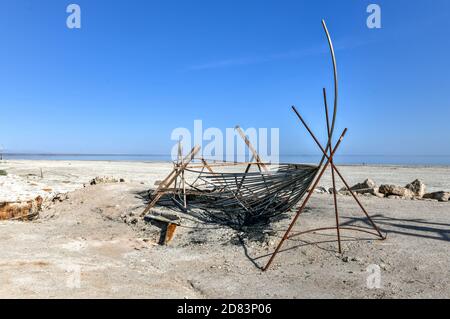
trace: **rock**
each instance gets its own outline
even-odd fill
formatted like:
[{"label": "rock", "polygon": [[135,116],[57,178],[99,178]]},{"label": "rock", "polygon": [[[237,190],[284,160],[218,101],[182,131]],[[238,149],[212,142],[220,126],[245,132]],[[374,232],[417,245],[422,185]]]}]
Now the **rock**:
[{"label": "rock", "polygon": [[338,194],[347,196],[351,196],[351,194],[349,190],[345,187],[342,187],[342,188],[338,190]]},{"label": "rock", "polygon": [[413,192],[407,188],[394,185],[381,185],[379,188],[379,192],[383,194],[388,197],[392,195],[397,196],[401,198],[407,198],[411,199],[415,196]]},{"label": "rock", "polygon": [[397,195],[388,195],[387,198],[390,199],[402,199],[402,197]]},{"label": "rock", "polygon": [[377,197],[380,198],[384,198],[385,196],[385,195],[379,192],[378,189],[372,193],[372,195]]},{"label": "rock", "polygon": [[406,188],[412,191],[416,197],[421,198],[425,195],[426,191],[426,185],[422,182],[419,180],[417,179],[411,183],[406,185],[405,188]]},{"label": "rock", "polygon": [[423,196],[424,199],[432,199],[437,200],[441,202],[444,202],[449,201],[450,197],[450,192],[438,191],[440,192],[428,193]]},{"label": "rock", "polygon": [[375,188],[377,188],[377,187],[374,181],[370,179],[366,179],[364,182],[356,184],[349,189],[357,193],[362,194],[369,193],[373,193]]},{"label": "rock", "polygon": [[320,187],[315,188],[314,192],[316,193],[323,194],[328,193],[328,190],[327,192],[326,188],[320,186]]},{"label": "rock", "polygon": [[380,193],[379,188],[374,181],[370,179],[366,179],[364,182],[354,185],[349,189],[358,194],[362,194],[366,196],[372,195],[381,198],[385,197],[384,193]]}]

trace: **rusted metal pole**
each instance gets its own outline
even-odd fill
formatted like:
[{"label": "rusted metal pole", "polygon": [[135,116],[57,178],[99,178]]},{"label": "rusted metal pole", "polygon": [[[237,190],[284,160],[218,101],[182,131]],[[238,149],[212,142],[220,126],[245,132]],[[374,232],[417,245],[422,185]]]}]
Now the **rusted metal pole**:
[{"label": "rusted metal pole", "polygon": [[332,179],[333,191],[333,197],[335,210],[336,226],[338,242],[338,250],[340,254],[342,253],[341,242],[340,230],[339,215],[337,201],[337,192],[335,180],[335,174],[333,166],[333,162],[332,149],[331,142],[332,144],[332,138],[330,128],[329,116],[327,98],[326,94],[326,90],[327,89],[323,88],[323,92],[325,111],[327,127],[330,149],[330,159]]},{"label": "rusted metal pole", "polygon": [[253,146],[248,138],[238,124],[235,128],[236,130],[244,141],[247,146],[251,152],[254,158],[257,162],[258,167],[260,168],[262,167],[264,171],[268,172],[268,170],[266,166],[262,161],[259,155],[256,150]]},{"label": "rusted metal pole", "polygon": [[[181,179],[183,196],[184,206],[185,210],[187,207],[187,203],[186,188],[185,175],[185,171],[186,170],[182,169],[181,174]],[[182,155],[183,153],[183,146],[181,140],[179,145],[181,156],[180,155],[181,162],[181,166],[179,167],[183,167],[184,163],[184,160]]]},{"label": "rusted metal pole", "polygon": [[[288,238],[289,234],[306,206],[310,198],[314,192],[313,191],[318,184],[329,164],[329,159],[328,159],[319,174],[313,186],[297,212],[288,228],[271,257],[266,265],[263,269],[265,272],[270,266],[276,256],[281,248],[286,239]],[[334,155],[339,146],[343,139],[348,129],[344,129],[331,155]]]}]

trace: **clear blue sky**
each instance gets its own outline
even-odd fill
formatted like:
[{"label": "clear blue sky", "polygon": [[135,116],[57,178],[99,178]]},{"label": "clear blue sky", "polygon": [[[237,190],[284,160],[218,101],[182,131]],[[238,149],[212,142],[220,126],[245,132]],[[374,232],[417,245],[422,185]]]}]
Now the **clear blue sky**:
[{"label": "clear blue sky", "polygon": [[[282,154],[313,154],[317,150],[290,110],[295,103],[316,132],[324,132],[321,90],[324,85],[332,92],[331,65],[321,24],[321,18],[326,20],[336,46],[341,90],[338,129],[349,126],[349,134],[342,147],[341,154],[432,155],[450,155],[450,71],[450,0],[418,1],[317,1],[203,0],[199,1],[75,0],[82,8],[82,29],[70,31],[66,26],[66,7],[71,1],[0,0],[0,142],[10,151],[31,152],[126,153],[169,154],[171,147],[170,134],[175,127],[192,127],[194,119],[202,119],[206,127],[232,127],[238,123],[244,127],[280,127]],[[366,6],[376,2],[382,7],[382,30],[366,28]]]}]

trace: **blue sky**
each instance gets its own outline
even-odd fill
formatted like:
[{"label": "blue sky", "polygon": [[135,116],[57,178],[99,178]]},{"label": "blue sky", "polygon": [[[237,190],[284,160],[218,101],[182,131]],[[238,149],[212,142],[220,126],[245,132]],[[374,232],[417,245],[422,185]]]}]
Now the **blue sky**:
[{"label": "blue sky", "polygon": [[[160,0],[71,1],[82,6],[82,27],[79,31],[66,28],[66,8],[70,1],[0,0],[0,142],[7,150],[19,152],[168,154],[172,146],[170,135],[175,127],[192,128],[194,119],[202,119],[205,127],[273,127],[280,128],[280,149],[282,154],[315,154],[317,149],[290,109],[294,103],[320,137],[324,138],[324,118],[321,91],[324,86],[332,93],[332,75],[326,40],[321,25],[321,18],[326,20],[335,43],[340,79],[340,96],[337,129],[349,128],[348,136],[342,146],[341,154],[432,155],[450,155],[450,41],[447,33],[450,28],[450,0],[419,1],[304,1],[208,0],[184,1]],[[366,8],[369,3],[378,3],[382,10],[382,29],[368,29]]]}]

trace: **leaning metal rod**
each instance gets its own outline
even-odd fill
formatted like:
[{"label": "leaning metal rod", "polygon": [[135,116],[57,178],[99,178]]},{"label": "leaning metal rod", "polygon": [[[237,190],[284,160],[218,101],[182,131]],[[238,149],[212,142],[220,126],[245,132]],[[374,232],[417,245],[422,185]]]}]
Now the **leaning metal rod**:
[{"label": "leaning metal rod", "polygon": [[[330,147],[330,159],[331,169],[332,179],[334,203],[335,210],[336,226],[338,241],[338,250],[340,254],[342,253],[341,244],[340,228],[339,221],[339,215],[338,210],[336,189],[335,176],[333,165],[332,148],[331,144]],[[323,93],[325,110],[327,129],[328,135],[330,142],[332,137],[331,135],[329,117],[327,98],[326,94],[326,90],[327,89],[323,88]]]},{"label": "leaning metal rod", "polygon": [[[381,233],[379,229],[373,221],[357,197],[354,193],[350,188],[350,187],[342,175],[337,168],[333,163],[330,163],[332,168],[333,168],[349,191],[352,195],[372,225],[374,229],[378,232],[380,238],[385,239],[385,238]],[[298,112],[294,106],[293,107],[293,108],[300,120],[308,131],[327,159],[329,162],[330,158],[326,151],[322,146],[314,134],[301,116]],[[334,151],[330,154],[334,155]]]},{"label": "leaning metal rod", "polygon": [[[306,206],[310,198],[314,192],[313,191],[316,187],[327,168],[329,164],[329,160],[328,158],[325,164],[319,174],[313,186],[306,197],[301,206],[297,211],[297,212],[288,228],[271,257],[266,265],[263,269],[264,272],[268,269],[284,243],[287,239],[296,222]],[[343,139],[348,129],[344,129],[337,143],[334,148],[333,152],[331,154],[333,156]]]},{"label": "leaning metal rod", "polygon": [[238,124],[235,128],[235,129],[244,141],[247,146],[252,154],[253,154],[253,157],[257,162],[258,167],[261,172],[261,168],[263,168],[263,170],[267,172],[268,170],[266,166],[262,161],[259,155],[256,150],[253,146],[248,138],[240,127]]}]

